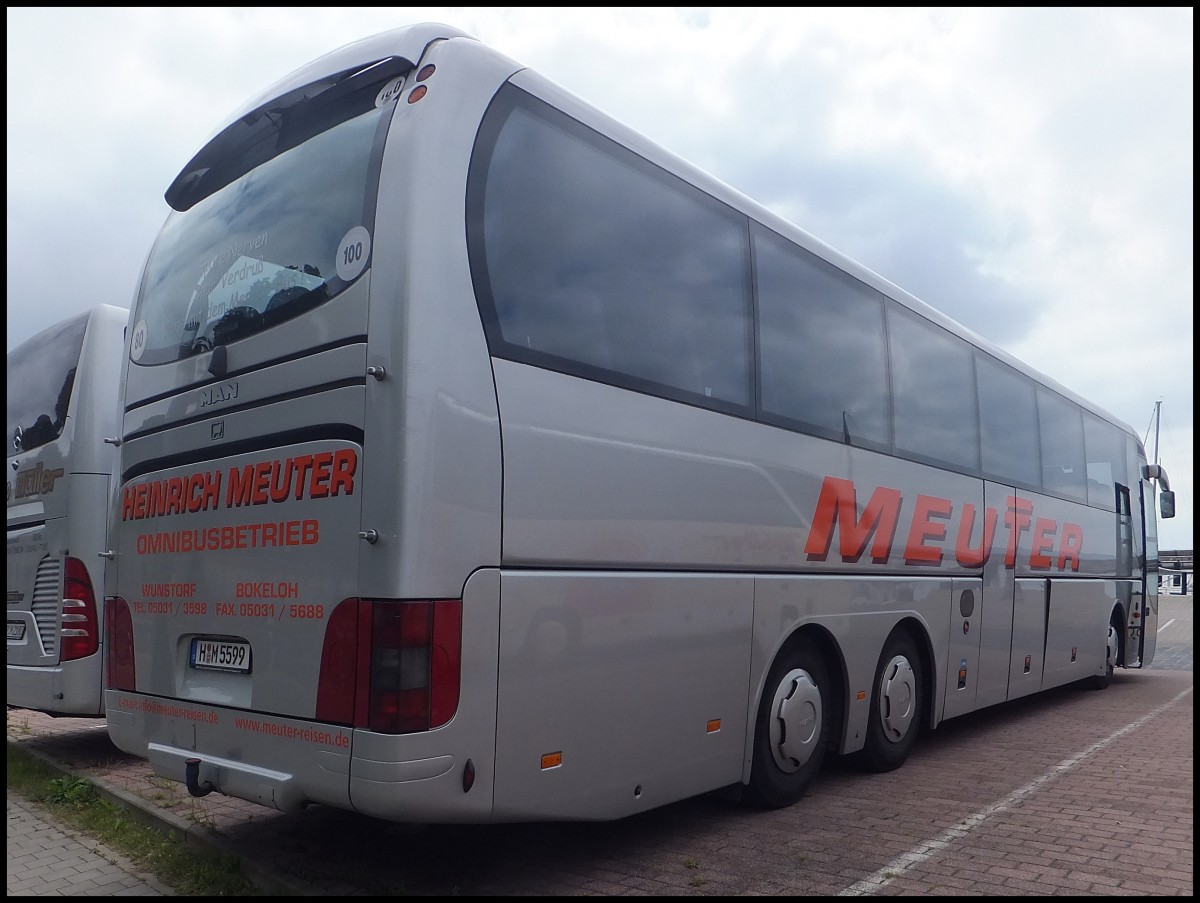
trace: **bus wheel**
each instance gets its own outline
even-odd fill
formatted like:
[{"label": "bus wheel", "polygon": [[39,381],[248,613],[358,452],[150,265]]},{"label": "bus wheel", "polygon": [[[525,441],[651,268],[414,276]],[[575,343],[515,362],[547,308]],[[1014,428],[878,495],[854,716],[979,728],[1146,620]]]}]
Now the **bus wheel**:
[{"label": "bus wheel", "polygon": [[803,796],[821,768],[829,742],[831,703],[831,689],[824,663],[815,645],[801,636],[774,663],[765,685],[757,716],[751,774],[746,796],[751,803],[766,808],[782,808],[793,804]]},{"label": "bus wheel", "polygon": [[1103,675],[1093,675],[1085,680],[1085,686],[1090,689],[1099,690],[1105,689],[1109,684],[1114,672],[1116,663],[1120,655],[1121,627],[1115,616],[1110,621],[1107,638],[1105,669]]},{"label": "bus wheel", "polygon": [[896,769],[904,763],[920,730],[923,708],[924,679],[918,650],[915,642],[907,632],[900,631],[892,635],[884,647],[876,669],[864,748],[853,757],[854,764],[867,771],[884,772]]}]

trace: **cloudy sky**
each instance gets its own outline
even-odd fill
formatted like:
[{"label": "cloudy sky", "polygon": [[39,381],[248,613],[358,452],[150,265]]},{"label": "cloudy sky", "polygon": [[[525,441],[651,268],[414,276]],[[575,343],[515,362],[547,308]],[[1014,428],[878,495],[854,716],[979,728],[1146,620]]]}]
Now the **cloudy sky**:
[{"label": "cloudy sky", "polygon": [[[227,116],[269,84],[318,55],[371,33],[423,20],[457,26],[547,76],[781,214],[1122,419],[1158,454],[1178,495],[1179,517],[1161,524],[1162,549],[1193,549],[1193,8],[826,9],[420,7],[312,9],[212,8],[7,8],[8,349],[54,322],[101,302],[130,307],[140,268],[168,209],[162,195],[176,173]],[[1161,430],[1152,426],[1156,402],[1161,402]]]}]

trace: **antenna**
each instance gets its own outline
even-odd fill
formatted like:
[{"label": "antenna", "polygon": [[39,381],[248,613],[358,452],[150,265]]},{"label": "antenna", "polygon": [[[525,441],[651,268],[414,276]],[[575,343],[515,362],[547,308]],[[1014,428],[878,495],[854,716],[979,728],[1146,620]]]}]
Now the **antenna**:
[{"label": "antenna", "polygon": [[1155,402],[1155,407],[1152,416],[1152,424],[1147,426],[1146,434],[1142,442],[1143,446],[1148,445],[1150,426],[1153,425],[1155,432],[1155,444],[1154,448],[1155,452],[1154,456],[1155,464],[1159,464],[1159,434],[1160,412],[1162,401],[1161,399]]},{"label": "antenna", "polygon": [[1160,400],[1155,402],[1155,453],[1154,458],[1156,466],[1160,463],[1159,458],[1159,440],[1160,414],[1162,401]]}]

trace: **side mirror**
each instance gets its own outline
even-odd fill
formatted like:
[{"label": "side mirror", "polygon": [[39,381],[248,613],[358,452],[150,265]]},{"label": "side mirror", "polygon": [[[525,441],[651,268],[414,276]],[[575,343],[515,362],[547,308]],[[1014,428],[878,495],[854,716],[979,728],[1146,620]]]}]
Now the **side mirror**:
[{"label": "side mirror", "polygon": [[1175,514],[1175,507],[1174,492],[1170,490],[1162,490],[1159,495],[1159,500],[1160,516],[1164,519],[1174,518]]},{"label": "side mirror", "polygon": [[1160,465],[1148,465],[1142,465],[1141,471],[1143,479],[1150,480],[1157,480],[1161,488],[1165,490],[1170,489],[1168,476],[1164,468]]}]

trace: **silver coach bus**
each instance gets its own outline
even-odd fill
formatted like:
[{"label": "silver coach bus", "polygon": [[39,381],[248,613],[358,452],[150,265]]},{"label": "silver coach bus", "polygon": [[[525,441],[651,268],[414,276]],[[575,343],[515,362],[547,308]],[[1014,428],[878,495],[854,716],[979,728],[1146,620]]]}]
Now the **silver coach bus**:
[{"label": "silver coach bus", "polygon": [[109,506],[117,474],[118,398],[127,309],[102,304],[49,327],[7,353],[8,476],[7,487],[7,705],[58,714],[80,716],[103,716],[102,617]]},{"label": "silver coach bus", "polygon": [[802,798],[828,754],[849,756],[869,772],[900,767],[918,734],[953,716],[1069,682],[1104,686],[1113,670],[1152,661],[1158,583],[1155,495],[1169,517],[1174,496],[1131,429],[780,218],[528,69],[451,27],[421,24],[369,38],[328,54],[281,80],[228,119],[165,191],[171,212],[149,255],[132,315],[125,368],[119,502],[114,507],[115,594],[108,600],[108,729],[115,743],[199,796],[216,791],[291,812],[314,802],[411,823],[619,818],[714,789],[739,788],[754,805],[787,806]]}]

